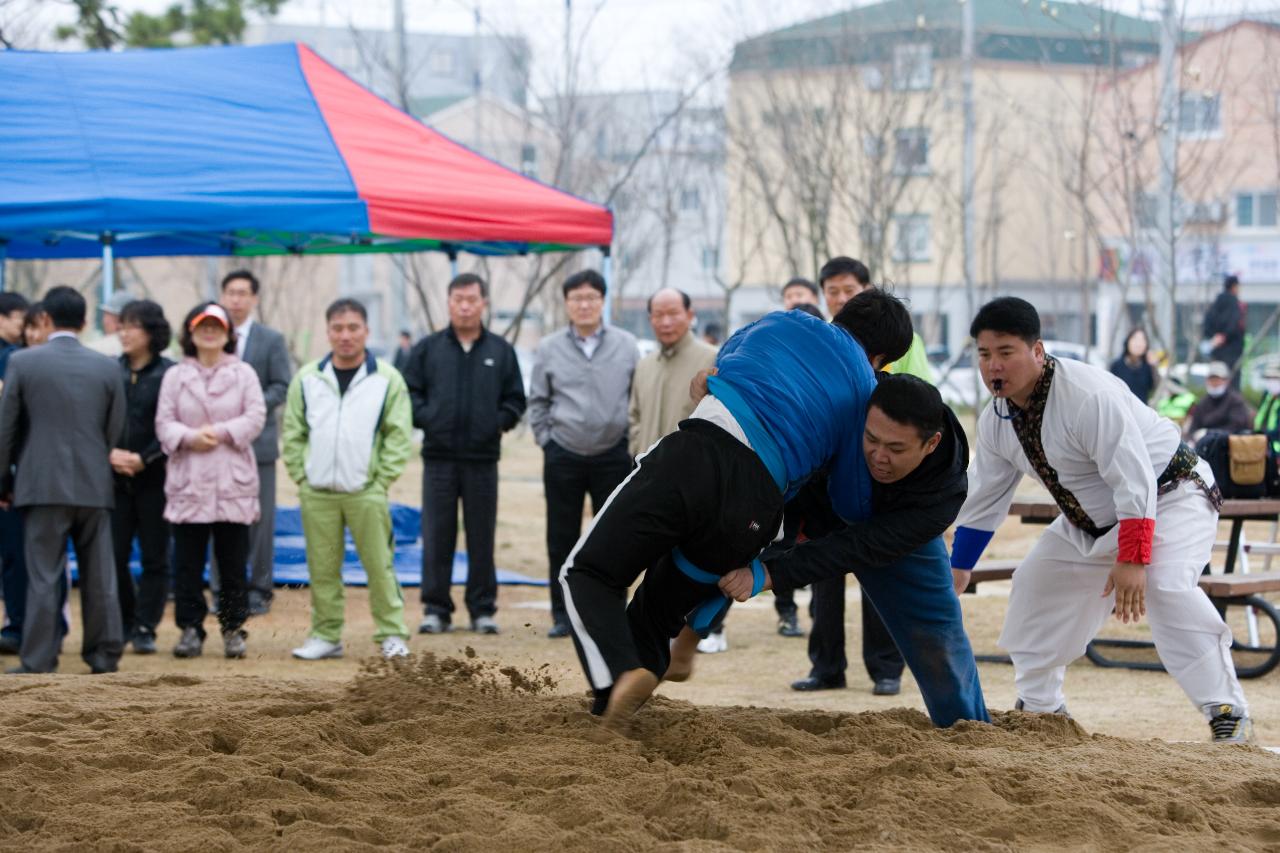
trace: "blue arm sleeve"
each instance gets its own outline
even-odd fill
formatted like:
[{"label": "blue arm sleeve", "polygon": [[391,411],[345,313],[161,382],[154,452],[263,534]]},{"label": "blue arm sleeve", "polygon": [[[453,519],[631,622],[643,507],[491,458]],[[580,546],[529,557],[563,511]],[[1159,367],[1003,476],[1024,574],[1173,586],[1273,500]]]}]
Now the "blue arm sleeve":
[{"label": "blue arm sleeve", "polygon": [[953,568],[965,570],[972,570],[994,535],[994,531],[986,531],[962,526],[957,528],[953,542],[951,564]]}]

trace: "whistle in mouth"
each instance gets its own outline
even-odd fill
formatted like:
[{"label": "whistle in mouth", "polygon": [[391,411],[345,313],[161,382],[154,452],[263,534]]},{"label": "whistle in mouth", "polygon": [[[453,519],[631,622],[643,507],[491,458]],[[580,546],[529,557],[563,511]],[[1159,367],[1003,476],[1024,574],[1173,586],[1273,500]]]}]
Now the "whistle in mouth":
[{"label": "whistle in mouth", "polygon": [[992,391],[998,394],[1002,391],[1003,383],[1003,379],[996,379],[992,380]]}]

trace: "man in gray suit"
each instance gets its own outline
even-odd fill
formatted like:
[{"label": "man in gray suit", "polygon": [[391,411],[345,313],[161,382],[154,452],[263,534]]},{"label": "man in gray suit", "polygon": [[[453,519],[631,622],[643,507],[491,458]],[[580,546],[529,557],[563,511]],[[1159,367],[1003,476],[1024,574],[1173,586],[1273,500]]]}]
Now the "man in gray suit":
[{"label": "man in gray suit", "polygon": [[112,547],[110,512],[114,505],[113,474],[108,455],[123,439],[127,402],[117,363],[82,346],[76,337],[85,324],[86,300],[71,287],[54,287],[42,301],[55,329],[46,345],[17,352],[10,358],[0,405],[0,471],[8,472],[12,462],[17,468],[15,482],[0,484],[0,503],[23,511],[28,585],[19,665],[8,673],[55,672],[62,633],[60,621],[61,584],[67,538],[73,540],[79,567],[83,629],[82,657],[94,673],[114,672],[123,649],[123,630]]},{"label": "man in gray suit", "polygon": [[267,408],[266,424],[253,445],[258,467],[261,511],[260,520],[250,527],[249,609],[250,615],[263,615],[269,611],[273,595],[274,537],[276,497],[276,463],[279,456],[278,437],[278,409],[285,401],[291,376],[290,363],[285,339],[281,333],[256,321],[253,316],[259,300],[260,283],[249,270],[236,270],[226,275],[221,282],[222,303],[234,324],[237,341],[237,355],[254,369],[258,375]]}]

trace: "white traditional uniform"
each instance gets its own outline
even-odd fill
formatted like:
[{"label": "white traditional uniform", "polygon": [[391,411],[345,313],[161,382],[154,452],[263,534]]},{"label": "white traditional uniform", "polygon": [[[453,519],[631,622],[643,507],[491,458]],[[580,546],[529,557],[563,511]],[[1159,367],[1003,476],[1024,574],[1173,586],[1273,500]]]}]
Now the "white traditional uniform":
[{"label": "white traditional uniform", "polygon": [[1209,560],[1217,529],[1217,494],[1210,467],[1182,445],[1177,427],[1138,400],[1120,380],[1104,371],[1077,361],[1051,359],[1025,410],[992,400],[979,416],[975,458],[969,473],[969,495],[958,517],[952,565],[971,570],[998,526],[1006,517],[1020,479],[1025,473],[1043,482],[1063,510],[1015,571],[1007,615],[999,643],[1013,659],[1017,692],[1027,711],[1053,712],[1064,704],[1063,684],[1066,666],[1083,653],[1113,610],[1115,595],[1101,596],[1116,561],[1146,564],[1146,612],[1160,660],[1208,720],[1207,705],[1231,704],[1244,714],[1246,706],[1230,654],[1231,632],[1197,582]]}]

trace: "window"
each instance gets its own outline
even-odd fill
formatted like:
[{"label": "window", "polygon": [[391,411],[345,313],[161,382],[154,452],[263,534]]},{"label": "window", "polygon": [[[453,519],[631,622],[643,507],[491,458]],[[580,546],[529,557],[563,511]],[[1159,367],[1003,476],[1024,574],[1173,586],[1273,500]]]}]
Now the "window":
[{"label": "window", "polygon": [[1157,196],[1139,191],[1137,198],[1135,212],[1139,228],[1154,228],[1158,226],[1159,202]]},{"label": "window", "polygon": [[701,265],[703,270],[707,272],[713,272],[717,270],[719,261],[719,256],[718,249],[714,247],[703,247],[701,255]]},{"label": "window", "polygon": [[895,217],[896,231],[892,258],[897,262],[920,262],[929,260],[930,226],[929,216],[925,214],[916,214]]},{"label": "window", "polygon": [[697,188],[685,189],[680,191],[679,206],[681,211],[696,211],[700,209],[700,194]]},{"label": "window", "polygon": [[884,146],[881,138],[871,133],[864,134],[863,145],[864,154],[868,159],[878,160],[883,154]]},{"label": "window", "polygon": [[429,69],[434,75],[443,76],[449,76],[453,75],[455,68],[455,57],[453,52],[445,49],[439,49],[432,52],[429,57]]},{"label": "window", "polygon": [[893,56],[893,89],[898,90],[928,90],[932,85],[932,50],[930,44],[901,44],[894,47]]},{"label": "window", "polygon": [[1217,134],[1221,131],[1220,114],[1220,95],[1189,92],[1182,92],[1180,96],[1179,111],[1179,135],[1184,136],[1196,136]]},{"label": "window", "polygon": [[1145,52],[1128,50],[1121,50],[1119,54],[1119,63],[1122,68],[1129,69],[1136,68],[1146,64],[1153,59],[1153,55]]},{"label": "window", "polygon": [[859,227],[859,235],[862,248],[868,251],[876,248],[880,246],[883,236],[881,227],[878,223],[870,222],[862,222]]},{"label": "window", "polygon": [[896,174],[928,174],[929,133],[927,128],[908,128],[895,131],[895,149],[894,170]]},{"label": "window", "polygon": [[1255,193],[1239,193],[1236,197],[1236,226],[1242,228],[1257,227],[1274,228],[1277,224],[1277,193],[1272,191]]},{"label": "window", "polygon": [[863,84],[868,91],[878,91],[884,86],[884,74],[881,68],[873,65],[861,67],[861,76]]},{"label": "window", "polygon": [[537,170],[537,153],[536,146],[529,144],[524,144],[521,146],[520,161],[521,161],[520,170],[522,174],[532,177],[536,176]]}]

